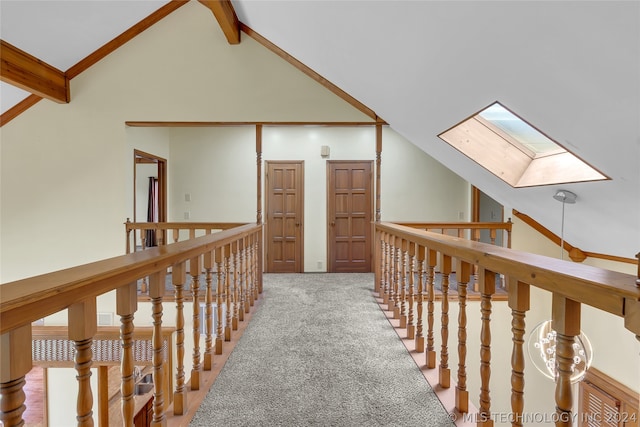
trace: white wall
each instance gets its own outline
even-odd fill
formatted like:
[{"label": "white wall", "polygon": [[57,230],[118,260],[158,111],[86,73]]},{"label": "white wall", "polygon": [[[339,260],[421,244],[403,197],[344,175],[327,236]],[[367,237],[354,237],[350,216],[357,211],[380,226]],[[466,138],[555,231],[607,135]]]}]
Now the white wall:
[{"label": "white wall", "polygon": [[[255,129],[251,126],[233,127],[189,128],[174,128],[170,131],[171,139],[171,160],[169,164],[168,183],[172,195],[169,199],[169,220],[177,221],[256,222],[256,166]],[[190,194],[190,202],[185,199],[185,194]],[[190,215],[190,219],[184,218],[187,211]]]},{"label": "white wall", "polygon": [[[252,222],[256,220],[256,171],[255,128],[251,126],[223,127],[171,128],[170,133],[170,154],[168,181],[171,195],[169,199],[169,220],[186,222],[185,213],[189,213],[190,221]],[[273,160],[303,160],[305,184],[304,193],[304,254],[304,272],[326,271],[326,209],[326,160],[375,160],[375,131],[374,127],[264,126],[262,140],[262,162]],[[383,145],[381,183],[381,215],[383,220],[430,221],[457,221],[460,215],[468,215],[468,184],[389,128],[383,130]],[[320,155],[321,145],[330,146],[330,156],[325,158]],[[265,174],[262,170],[262,192],[264,193]],[[135,146],[135,138],[129,137],[130,142]],[[190,201],[185,200],[188,193]]]},{"label": "white wall", "polygon": [[[0,244],[0,279],[3,283],[122,254],[124,250],[123,223],[133,212],[133,148],[169,158],[161,131],[156,130],[153,137],[140,136],[143,130],[126,127],[126,121],[241,121],[252,120],[275,121],[362,121],[368,118],[295,68],[248,37],[244,37],[241,45],[229,46],[209,9],[197,2],[189,2],[72,80],[70,104],[59,104],[44,100],[0,128],[0,226],[2,237]],[[160,147],[151,143],[157,135]]]}]

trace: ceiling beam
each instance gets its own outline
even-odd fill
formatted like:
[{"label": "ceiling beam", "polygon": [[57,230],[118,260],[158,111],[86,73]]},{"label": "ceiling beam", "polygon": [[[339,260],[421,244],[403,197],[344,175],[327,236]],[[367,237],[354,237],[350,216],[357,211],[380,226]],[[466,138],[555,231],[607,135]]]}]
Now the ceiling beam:
[{"label": "ceiling beam", "polygon": [[0,76],[2,81],[25,90],[31,93],[51,100],[60,103],[68,103],[70,100],[69,80],[65,73],[50,65],[4,41],[0,39],[0,60],[1,58]]},{"label": "ceiling beam", "polygon": [[240,44],[240,24],[232,4],[230,0],[199,0],[199,2],[206,6],[212,11],[229,43],[230,44]]}]

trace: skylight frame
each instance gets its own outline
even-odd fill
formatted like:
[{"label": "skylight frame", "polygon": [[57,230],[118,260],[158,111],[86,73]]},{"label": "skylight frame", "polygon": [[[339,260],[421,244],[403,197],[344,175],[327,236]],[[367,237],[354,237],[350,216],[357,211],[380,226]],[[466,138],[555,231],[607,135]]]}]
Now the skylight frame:
[{"label": "skylight frame", "polygon": [[[514,188],[531,187],[538,186],[607,180],[611,179],[597,169],[580,158],[501,103],[496,101],[438,135],[439,138]],[[523,127],[528,126],[527,131],[536,131],[539,135],[535,137],[547,138],[546,144],[555,147],[542,152],[537,152],[520,142],[517,136],[492,123],[480,114],[497,105],[521,122]]]}]

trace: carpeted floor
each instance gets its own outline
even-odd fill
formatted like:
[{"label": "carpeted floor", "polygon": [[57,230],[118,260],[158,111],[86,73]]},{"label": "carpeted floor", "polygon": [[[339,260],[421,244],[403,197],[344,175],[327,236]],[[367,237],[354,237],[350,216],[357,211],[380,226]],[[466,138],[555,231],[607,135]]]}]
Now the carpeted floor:
[{"label": "carpeted floor", "polygon": [[372,294],[373,274],[309,274],[265,274],[262,301],[243,335],[192,421],[191,426],[448,426],[453,423],[388,321],[377,305]]}]

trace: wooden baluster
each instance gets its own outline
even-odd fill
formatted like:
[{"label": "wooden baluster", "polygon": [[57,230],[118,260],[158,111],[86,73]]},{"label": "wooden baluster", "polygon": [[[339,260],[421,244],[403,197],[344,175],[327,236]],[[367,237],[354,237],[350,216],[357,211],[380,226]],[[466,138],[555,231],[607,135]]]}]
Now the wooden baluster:
[{"label": "wooden baluster", "polygon": [[261,229],[257,235],[256,252],[258,255],[256,258],[256,273],[258,288],[258,292],[260,295],[263,291],[263,243],[262,239],[263,227]]},{"label": "wooden baluster", "polygon": [[[141,288],[140,290],[141,294],[146,294],[148,291],[148,287],[147,278],[145,275],[141,280]],[[141,229],[140,231],[141,247],[143,251],[146,247],[146,231]],[[134,236],[135,238],[135,234],[134,232]],[[135,241],[134,244],[135,246]]]},{"label": "wooden baluster", "polygon": [[402,256],[401,247],[402,241],[399,237],[394,240],[393,251],[394,275],[393,284],[394,282],[394,294],[395,294],[393,310],[393,319],[399,319],[400,315],[401,289],[400,291],[401,282],[401,278],[402,268],[401,270]]},{"label": "wooden baluster", "polygon": [[156,237],[156,242],[157,246],[162,246],[165,244],[164,237],[164,231],[158,224],[155,225]]},{"label": "wooden baluster", "polygon": [[151,301],[152,308],[153,328],[152,340],[153,352],[153,374],[154,392],[152,427],[162,427],[166,426],[166,420],[164,404],[164,377],[163,366],[165,362],[162,332],[162,320],[163,310],[162,301],[165,293],[166,285],[165,286],[166,279],[165,274],[158,272],[149,276],[149,283],[150,287],[149,294]]},{"label": "wooden baluster", "polygon": [[246,297],[247,295],[245,291],[246,283],[245,269],[244,265],[246,260],[245,252],[246,244],[244,237],[238,240],[240,261],[239,264],[238,281],[239,287],[240,305],[238,314],[238,318],[242,323],[244,320],[244,313],[248,313],[249,305],[247,302]]},{"label": "wooden baluster", "polygon": [[418,283],[417,296],[418,300],[416,308],[416,313],[417,319],[416,324],[415,351],[420,353],[424,352],[423,320],[423,314],[424,294],[426,273],[424,268],[425,256],[425,247],[419,245],[417,249],[418,277]]},{"label": "wooden baluster", "polygon": [[492,245],[495,245],[496,243],[497,234],[497,230],[495,229],[491,229],[490,232],[490,241]]},{"label": "wooden baluster", "polygon": [[374,264],[374,293],[376,293],[378,297],[381,297],[381,284],[382,262],[382,239],[382,232],[376,229],[374,237],[374,252],[373,256]]},{"label": "wooden baluster", "polygon": [[174,415],[183,415],[187,409],[187,391],[185,385],[184,358],[185,351],[184,344],[185,337],[184,326],[184,298],[183,291],[186,278],[186,269],[184,263],[179,263],[172,266],[172,280],[175,291],[176,315],[176,357],[177,361],[176,368],[176,387],[174,393]]},{"label": "wooden baluster", "polygon": [[390,296],[391,291],[390,282],[390,263],[389,234],[384,232],[383,239],[383,269],[382,278],[383,282],[382,293],[382,298],[383,304],[389,306]]},{"label": "wooden baluster", "polygon": [[573,345],[575,337],[580,334],[581,312],[581,307],[580,303],[569,299],[554,292],[552,299],[552,327],[556,332],[556,365],[557,375],[555,395],[556,403],[556,426],[572,426],[572,412],[573,400],[571,382],[570,378],[573,371],[573,358],[574,354]]},{"label": "wooden baluster", "polygon": [[242,273],[242,281],[241,279],[242,286],[243,304],[245,313],[250,313],[250,305],[254,304],[250,303],[250,294],[249,290],[250,286],[249,263],[250,258],[249,255],[250,242],[248,237],[244,237],[243,240]]},{"label": "wooden baluster", "polygon": [[224,265],[225,293],[224,291],[225,299],[226,317],[226,321],[224,333],[225,337],[225,341],[231,341],[232,318],[231,295],[231,282],[232,278],[231,273],[231,266],[232,248],[230,244],[225,246],[224,253],[225,254],[224,261]]},{"label": "wooden baluster", "polygon": [[224,300],[224,284],[225,282],[223,266],[224,254],[224,247],[220,247],[215,250],[215,257],[217,278],[216,293],[216,304],[217,316],[216,333],[215,354],[219,355],[222,354],[223,344],[224,339],[223,332],[224,314],[223,310]]},{"label": "wooden baluster", "polygon": [[426,259],[427,265],[427,337],[426,360],[426,364],[427,368],[432,369],[436,367],[436,353],[434,347],[434,335],[433,331],[434,319],[435,279],[435,267],[437,263],[437,252],[428,248]]},{"label": "wooden baluster", "polygon": [[[93,337],[97,331],[97,319],[96,298],[91,298],[84,301],[71,305],[68,310],[68,331],[69,339],[74,341],[75,351],[75,367],[77,374],[76,378],[78,382],[77,411],[76,419],[78,426],[93,426],[93,396],[90,379],[92,374],[91,369],[93,356],[92,347]],[[123,324],[123,328],[133,329],[132,319],[134,319],[132,313],[130,317],[122,316],[122,319],[128,318],[128,325]],[[123,315],[120,309],[119,314]]]},{"label": "wooden baluster", "polygon": [[213,270],[213,252],[208,252],[203,255],[203,262],[206,273],[205,280],[206,284],[205,293],[205,324],[206,328],[205,335],[205,346],[203,368],[206,372],[212,370],[213,358],[212,338],[213,332],[213,294],[212,290]]},{"label": "wooden baluster", "polygon": [[396,263],[394,241],[395,243],[395,236],[391,235],[389,237],[389,300],[387,306],[387,311],[393,312],[396,302],[396,290],[397,286],[396,277],[395,270],[396,272]]},{"label": "wooden baluster", "polygon": [[467,336],[467,313],[466,309],[467,287],[470,279],[471,269],[471,264],[457,259],[456,276],[458,290],[459,300],[458,329],[458,363],[457,384],[455,390],[455,401],[456,409],[462,413],[467,413],[469,405],[469,394],[466,387],[466,362],[467,348],[466,344]]},{"label": "wooden baluster", "polygon": [[406,328],[407,324],[406,304],[407,298],[407,270],[408,248],[408,240],[402,239],[400,244],[400,248],[399,260],[401,264],[400,269],[400,287],[401,285],[400,298],[399,323],[400,328]]},{"label": "wooden baluster", "polygon": [[251,307],[253,307],[255,302],[254,297],[255,293],[254,291],[253,264],[253,235],[249,235],[247,238],[246,252],[247,256],[246,261],[246,283],[247,301],[248,303],[247,308],[249,312]]},{"label": "wooden baluster", "polygon": [[511,390],[512,426],[522,426],[524,405],[524,369],[525,365],[524,346],[525,324],[525,314],[530,308],[530,288],[529,284],[508,278],[509,282],[509,306],[512,311],[512,339],[513,345],[511,361],[512,368],[511,383]]},{"label": "wooden baluster", "polygon": [[134,360],[133,349],[134,315],[137,310],[137,293],[136,282],[121,287],[116,290],[116,297],[117,313],[120,317],[121,324],[120,331],[120,335],[122,351],[121,368],[121,412],[124,425],[128,426],[132,426],[134,417]]},{"label": "wooden baluster", "polygon": [[479,271],[479,276],[481,299],[481,324],[480,341],[481,345],[480,354],[480,366],[481,388],[479,402],[479,410],[478,415],[479,419],[478,426],[493,426],[490,409],[490,389],[489,389],[491,369],[491,339],[490,318],[492,307],[491,298],[495,291],[495,287],[496,273],[482,268]]},{"label": "wooden baluster", "polygon": [[[200,314],[199,293],[200,283],[201,261],[201,256],[191,258],[189,263],[190,267],[190,274],[192,278],[191,283],[193,323],[192,321],[193,345],[192,359],[193,361],[190,382],[190,386],[191,390],[199,390],[200,386],[200,373],[202,369],[200,354]],[[195,238],[195,230],[190,230],[190,239]]]},{"label": "wooden baluster", "polygon": [[0,354],[2,362],[2,369],[0,369],[0,424],[6,427],[16,427],[24,425],[23,414],[26,408],[25,403],[26,396],[24,390],[26,376],[32,368],[32,339],[31,324],[27,324],[5,333],[0,338]]},{"label": "wooden baluster", "polygon": [[253,251],[253,275],[255,282],[255,299],[257,300],[262,292],[262,230],[261,230],[254,234],[253,243],[254,250]]},{"label": "wooden baluster", "polygon": [[416,260],[416,244],[410,241],[408,249],[409,277],[408,308],[407,339],[415,339],[415,322],[414,315],[415,293],[415,276],[416,270],[415,266]]},{"label": "wooden baluster", "polygon": [[388,305],[389,290],[388,285],[388,261],[387,263],[388,255],[387,246],[388,234],[382,231],[381,236],[381,243],[382,247],[381,252],[381,291],[380,297],[383,304]]},{"label": "wooden baluster", "polygon": [[238,273],[239,267],[239,242],[235,241],[232,245],[232,252],[233,256],[232,260],[233,264],[233,271],[232,280],[233,290],[232,295],[233,307],[232,330],[238,330],[239,312],[239,298],[238,291],[239,277]]},{"label": "wooden baluster", "polygon": [[[479,292],[480,286],[478,272],[478,265],[474,264],[473,263],[472,279],[474,279],[470,282],[472,283],[473,289],[475,292]],[[472,232],[472,240],[478,242],[480,241],[480,229],[473,229]]]},{"label": "wooden baluster", "polygon": [[177,243],[179,240],[179,229],[172,229],[172,235],[174,243]]},{"label": "wooden baluster", "polygon": [[442,292],[441,309],[441,357],[439,371],[439,383],[442,388],[450,388],[450,370],[448,366],[448,343],[449,331],[448,327],[449,323],[449,278],[452,271],[452,260],[450,256],[441,253]]},{"label": "wooden baluster", "polygon": [[252,267],[253,261],[253,235],[246,236],[246,253],[245,270],[246,280],[245,278],[246,286],[246,290],[247,312],[250,312],[250,307],[254,306],[253,276],[253,271]]},{"label": "wooden baluster", "polygon": [[141,229],[138,231],[140,231],[141,249],[144,250],[146,249],[146,230]]},{"label": "wooden baluster", "polygon": [[[125,225],[126,239],[126,254],[132,253],[131,252],[131,230],[130,226],[131,222],[129,217],[128,219],[127,217]],[[134,252],[135,250],[135,241],[134,243]]]}]

